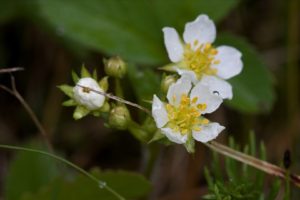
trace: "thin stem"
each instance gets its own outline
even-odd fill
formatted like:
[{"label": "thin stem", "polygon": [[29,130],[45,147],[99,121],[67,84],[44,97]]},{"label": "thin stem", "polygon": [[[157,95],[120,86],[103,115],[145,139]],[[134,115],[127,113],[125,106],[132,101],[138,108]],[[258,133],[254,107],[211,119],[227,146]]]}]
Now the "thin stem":
[{"label": "thin stem", "polygon": [[10,73],[18,71],[22,71],[25,69],[21,67],[14,67],[12,68],[8,68],[0,69],[0,74],[3,73]]},{"label": "thin stem", "polygon": [[[272,164],[254,157],[235,150],[224,145],[218,143],[214,141],[208,143],[204,143],[206,146],[215,151],[226,156],[234,159],[251,166],[264,172],[268,174],[272,175],[285,179],[287,178],[287,171],[284,169]],[[298,187],[300,187],[300,176],[293,174],[289,174],[289,180],[293,183]]]},{"label": "thin stem", "polygon": [[117,101],[131,106],[134,107],[135,107],[145,112],[150,115],[152,115],[150,111],[147,109],[135,103],[133,103],[124,99],[121,98],[117,96],[115,96],[109,93],[103,92],[96,90],[93,89],[88,87],[77,84],[77,86],[81,87],[82,88],[93,92],[104,96],[106,97]]},{"label": "thin stem", "polygon": [[123,90],[122,89],[120,79],[116,78],[115,79],[115,93],[118,97],[123,98],[124,98]]},{"label": "thin stem", "polygon": [[12,89],[2,85],[0,85],[0,88],[14,96],[14,97],[18,99],[21,104],[25,109],[31,118],[41,134],[49,150],[53,153],[54,151],[49,138],[48,137],[47,133],[40,122],[35,114],[29,105],[24,99],[18,91],[16,87],[15,80],[13,76],[11,74],[11,85]]},{"label": "thin stem", "polygon": [[0,144],[0,148],[10,149],[15,150],[23,151],[32,152],[48,156],[49,157],[53,158],[71,167],[89,178],[98,184],[100,188],[104,188],[119,199],[121,200],[125,200],[125,198],[123,197],[110,187],[106,184],[106,182],[100,180],[96,177],[90,173],[81,168],[73,163],[65,159],[54,154],[39,150],[21,147]]}]

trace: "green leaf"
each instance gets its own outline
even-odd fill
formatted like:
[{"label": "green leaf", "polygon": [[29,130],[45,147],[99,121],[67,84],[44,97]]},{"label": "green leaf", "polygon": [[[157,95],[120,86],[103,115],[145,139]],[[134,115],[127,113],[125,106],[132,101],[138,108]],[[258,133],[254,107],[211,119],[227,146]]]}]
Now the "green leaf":
[{"label": "green leaf", "polygon": [[268,70],[266,66],[263,62],[257,51],[247,42],[244,39],[227,34],[223,34],[218,37],[217,42],[218,45],[228,45],[232,46],[236,48],[242,52],[242,58],[244,66],[242,73],[233,78],[229,80],[233,87],[233,99],[226,102],[229,106],[242,112],[249,113],[258,113],[270,111],[273,105],[275,98],[272,77]]},{"label": "green leaf", "polygon": [[[72,180],[57,180],[47,187],[41,190],[37,193],[24,196],[22,200],[63,200],[70,199],[74,200],[93,199],[114,200],[118,199],[105,189],[101,188],[94,182],[84,176],[81,175]],[[130,172],[122,171],[110,171],[102,172],[98,170],[95,170],[91,173],[95,176],[99,178],[99,180],[104,181],[110,187],[125,198],[128,199],[137,199],[142,197],[146,195],[149,191],[151,187],[149,182],[142,176],[138,174]]]},{"label": "green leaf", "polygon": [[[25,193],[38,191],[41,187],[48,184],[57,177],[58,173],[55,163],[51,158],[46,157],[42,155],[36,154],[29,152],[18,152],[13,160],[10,164],[6,178],[5,185],[5,193],[4,195],[6,200],[19,200],[21,196]],[[35,142],[25,146],[27,146],[32,148],[45,150],[46,148],[38,142]]]},{"label": "green leaf", "polygon": [[187,1],[177,0],[163,0],[143,1],[129,0],[125,1],[113,0],[91,0],[87,1],[77,0],[39,0],[40,15],[47,23],[51,27],[55,30],[62,30],[60,35],[93,49],[112,55],[118,55],[127,60],[145,64],[155,65],[163,63],[167,61],[167,55],[163,43],[163,38],[161,29],[165,26],[173,26],[180,30],[180,36],[186,22],[194,20],[200,13],[207,14],[214,20],[219,20],[228,14],[228,12],[240,1],[236,0],[212,0],[208,1],[202,0],[191,0]]},{"label": "green leaf", "polygon": [[65,84],[63,85],[58,86],[59,89],[66,95],[71,98],[73,98],[73,87]]}]

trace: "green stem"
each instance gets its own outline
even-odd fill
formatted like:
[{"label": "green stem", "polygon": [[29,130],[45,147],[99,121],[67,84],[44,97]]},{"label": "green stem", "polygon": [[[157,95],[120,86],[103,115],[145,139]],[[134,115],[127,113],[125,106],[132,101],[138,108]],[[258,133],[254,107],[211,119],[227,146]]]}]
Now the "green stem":
[{"label": "green stem", "polygon": [[48,156],[68,165],[86,176],[98,184],[100,188],[104,188],[119,199],[120,200],[125,200],[125,198],[123,197],[114,190],[111,187],[107,186],[106,182],[100,180],[96,177],[78,166],[67,160],[51,153],[46,152],[44,151],[33,149],[21,147],[0,144],[0,148],[10,149],[15,150],[32,152],[37,153]]},{"label": "green stem", "polygon": [[121,97],[119,98],[124,98],[123,90],[122,89],[120,79],[116,78],[115,79],[115,92],[116,96]]}]

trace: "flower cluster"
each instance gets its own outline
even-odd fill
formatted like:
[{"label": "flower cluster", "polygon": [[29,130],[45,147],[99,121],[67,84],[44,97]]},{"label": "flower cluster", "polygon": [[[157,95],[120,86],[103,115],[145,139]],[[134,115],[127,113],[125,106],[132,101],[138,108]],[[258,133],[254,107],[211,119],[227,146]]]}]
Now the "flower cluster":
[{"label": "flower cluster", "polygon": [[168,102],[163,103],[155,94],[153,98],[152,112],[156,125],[161,131],[170,141],[181,144],[193,144],[194,139],[201,142],[207,142],[217,137],[220,132],[225,128],[217,123],[211,122],[202,115],[213,112],[220,106],[224,99],[232,99],[232,87],[226,80],[240,73],[242,69],[243,65],[241,58],[241,53],[235,48],[228,46],[224,46],[214,47],[212,44],[216,37],[216,28],[212,20],[205,15],[200,15],[194,21],[186,23],[182,41],[174,28],[167,27],[163,28],[165,45],[170,59],[172,63],[162,68],[168,71],[176,72],[182,77],[170,85],[167,92],[167,98]]},{"label": "flower cluster", "polygon": [[[216,111],[222,103],[224,99],[231,99],[233,95],[232,92],[232,87],[226,80],[240,73],[243,67],[241,57],[241,53],[235,48],[228,46],[222,46],[216,47],[212,45],[216,37],[216,28],[213,22],[205,15],[199,15],[196,20],[186,23],[182,41],[174,28],[167,27],[163,28],[165,46],[167,50],[171,63],[161,69],[174,73],[170,75],[165,75],[161,83],[161,87],[162,93],[166,95],[161,97],[165,102],[161,101],[156,95],[153,96],[152,107],[152,118],[148,118],[142,126],[134,122],[125,104],[126,101],[121,101],[122,94],[120,80],[126,75],[127,67],[126,63],[119,57],[114,57],[104,61],[104,70],[107,76],[98,81],[96,72],[91,75],[83,66],[80,78],[73,72],[73,79],[76,86],[61,85],[60,88],[70,99],[62,104],[66,106],[76,106],[73,116],[75,119],[79,119],[89,114],[96,116],[102,116],[106,118],[108,126],[121,130],[128,130],[137,138],[143,141],[153,141],[157,139],[166,138],[172,142],[185,145],[186,149],[190,152],[194,151],[195,140],[205,143],[216,138],[225,127],[215,122],[208,120],[205,115]],[[120,101],[116,103],[108,102],[106,93],[108,86],[108,76],[115,80],[115,91],[118,97],[113,100]],[[128,104],[140,108],[140,106],[133,103]]]}]

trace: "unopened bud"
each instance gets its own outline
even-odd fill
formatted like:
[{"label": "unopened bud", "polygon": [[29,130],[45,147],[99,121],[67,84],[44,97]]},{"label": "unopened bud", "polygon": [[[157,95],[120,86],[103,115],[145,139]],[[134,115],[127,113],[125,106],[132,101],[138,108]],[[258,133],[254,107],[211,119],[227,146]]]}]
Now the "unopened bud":
[{"label": "unopened bud", "polygon": [[127,68],[126,64],[120,57],[116,56],[117,57],[112,57],[108,59],[104,59],[103,61],[105,66],[105,70],[106,74],[112,77],[118,78],[122,78],[126,73],[127,72]]},{"label": "unopened bud", "polygon": [[176,76],[174,75],[169,75],[167,76],[166,76],[162,79],[161,84],[161,89],[163,93],[167,93],[169,88],[171,84],[175,83],[177,80]]},{"label": "unopened bud", "polygon": [[110,126],[119,130],[126,130],[128,126],[130,119],[130,114],[128,110],[125,106],[117,106],[111,110],[109,117],[108,122]]}]

